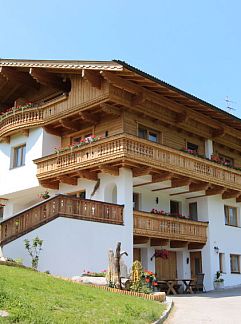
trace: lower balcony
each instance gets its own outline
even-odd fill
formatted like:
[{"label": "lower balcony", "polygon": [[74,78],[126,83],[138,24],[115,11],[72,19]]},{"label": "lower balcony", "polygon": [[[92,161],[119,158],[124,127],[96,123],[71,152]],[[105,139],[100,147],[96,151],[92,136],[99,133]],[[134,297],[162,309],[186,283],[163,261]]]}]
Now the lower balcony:
[{"label": "lower balcony", "polygon": [[207,231],[208,223],[206,222],[195,221],[187,219],[181,219],[174,217],[170,216],[158,215],[150,213],[138,211],[134,211],[134,243],[138,244],[145,243],[150,239],[153,246],[158,245],[165,245],[170,242],[170,247],[176,248],[188,246],[189,249],[199,248],[203,247],[206,243],[207,239]]}]

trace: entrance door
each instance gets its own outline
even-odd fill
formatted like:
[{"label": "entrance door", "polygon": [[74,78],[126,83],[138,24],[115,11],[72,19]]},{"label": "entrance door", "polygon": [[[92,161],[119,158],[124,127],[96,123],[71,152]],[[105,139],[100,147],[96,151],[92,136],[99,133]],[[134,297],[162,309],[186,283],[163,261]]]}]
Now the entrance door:
[{"label": "entrance door", "polygon": [[200,273],[202,273],[202,260],[201,251],[197,251],[199,252],[190,252],[190,258],[191,274],[191,278],[195,279],[197,274]]},{"label": "entrance door", "polygon": [[171,252],[169,251],[168,259],[159,258],[155,258],[155,271],[157,275],[157,279],[159,280],[172,279],[176,279],[177,277],[177,269],[176,252]]}]

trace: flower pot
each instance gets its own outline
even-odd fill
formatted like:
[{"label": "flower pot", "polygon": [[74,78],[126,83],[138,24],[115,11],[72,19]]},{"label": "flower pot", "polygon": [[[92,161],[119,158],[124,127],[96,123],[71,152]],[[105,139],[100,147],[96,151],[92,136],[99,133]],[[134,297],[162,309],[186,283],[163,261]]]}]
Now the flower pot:
[{"label": "flower pot", "polygon": [[214,284],[214,289],[216,290],[220,290],[224,289],[224,281],[215,282],[215,280],[213,284]]}]

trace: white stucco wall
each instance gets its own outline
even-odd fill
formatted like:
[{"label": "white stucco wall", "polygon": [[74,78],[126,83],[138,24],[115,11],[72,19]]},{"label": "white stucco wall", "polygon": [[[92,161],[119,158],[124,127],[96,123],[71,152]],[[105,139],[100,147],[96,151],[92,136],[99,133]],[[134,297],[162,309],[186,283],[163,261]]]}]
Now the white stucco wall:
[{"label": "white stucco wall", "polygon": [[[49,134],[45,132],[42,128],[35,128],[29,130],[29,135],[27,136],[22,135],[18,134],[18,135],[11,136],[9,144],[4,143],[0,143],[0,159],[1,163],[0,174],[0,197],[9,198],[14,198],[17,192],[25,190],[30,188],[34,188],[39,187],[39,183],[36,176],[36,172],[37,168],[33,161],[33,160],[54,152],[54,148],[60,146],[60,138],[54,135]],[[26,148],[25,165],[20,167],[15,168],[11,168],[11,161],[13,153],[13,148],[22,144],[26,144]]]},{"label": "white stucco wall", "polygon": [[130,257],[132,248],[125,239],[125,227],[120,225],[114,225],[63,218],[59,218],[4,246],[3,251],[5,256],[13,258],[22,258],[25,265],[30,265],[30,257],[28,256],[24,247],[24,238],[31,239],[37,236],[43,240],[43,250],[40,257],[39,270],[44,271],[48,270],[53,274],[65,276],[69,277],[75,275],[80,275],[84,270],[95,271],[107,270],[108,258],[108,250],[111,249],[115,250],[118,241],[122,242],[122,249],[127,251],[130,255],[124,259],[130,268],[131,262]]},{"label": "white stucco wall", "polygon": [[208,199],[209,218],[210,258],[211,273],[212,279],[219,268],[219,258],[218,254],[214,250],[214,246],[217,246],[219,248],[219,252],[225,254],[225,267],[226,273],[223,275],[225,286],[232,286],[241,284],[241,274],[232,274],[230,267],[230,254],[236,254],[241,255],[241,228],[237,227],[229,226],[225,225],[224,205],[238,207],[238,212],[239,224],[241,224],[240,204],[236,203],[235,199],[223,200],[219,194]]}]

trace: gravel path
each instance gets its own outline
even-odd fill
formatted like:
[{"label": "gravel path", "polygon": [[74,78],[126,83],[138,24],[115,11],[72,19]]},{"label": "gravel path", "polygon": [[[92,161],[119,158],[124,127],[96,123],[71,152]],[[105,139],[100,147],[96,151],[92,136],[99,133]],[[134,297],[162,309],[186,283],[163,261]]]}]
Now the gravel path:
[{"label": "gravel path", "polygon": [[203,294],[187,295],[174,296],[173,299],[174,303],[174,307],[165,324],[207,324],[241,324],[241,287],[239,288],[225,290],[217,292],[211,292]]}]

